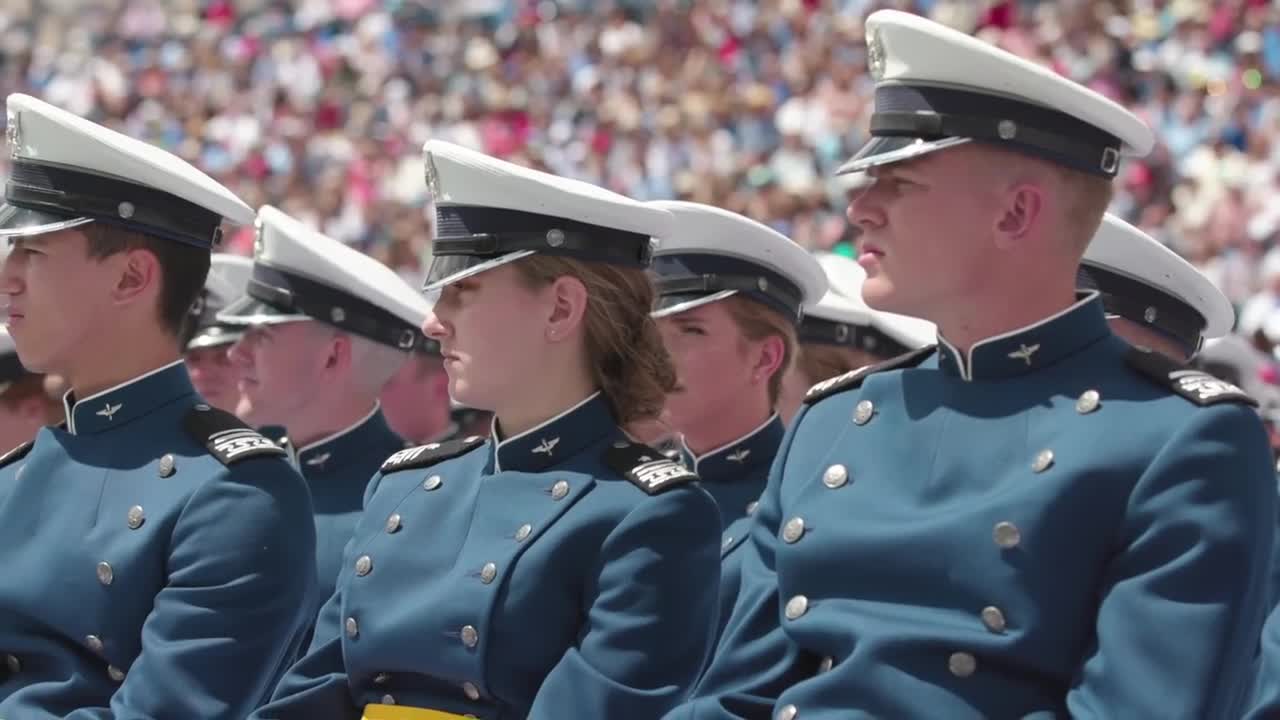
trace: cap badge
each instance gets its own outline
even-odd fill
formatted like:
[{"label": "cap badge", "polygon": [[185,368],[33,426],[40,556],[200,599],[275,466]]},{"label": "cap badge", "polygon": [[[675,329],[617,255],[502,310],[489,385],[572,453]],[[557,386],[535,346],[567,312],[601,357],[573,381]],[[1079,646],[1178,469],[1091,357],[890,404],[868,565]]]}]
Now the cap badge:
[{"label": "cap badge", "polygon": [[879,82],[884,78],[886,56],[879,28],[877,28],[866,36],[868,70],[873,80]]}]

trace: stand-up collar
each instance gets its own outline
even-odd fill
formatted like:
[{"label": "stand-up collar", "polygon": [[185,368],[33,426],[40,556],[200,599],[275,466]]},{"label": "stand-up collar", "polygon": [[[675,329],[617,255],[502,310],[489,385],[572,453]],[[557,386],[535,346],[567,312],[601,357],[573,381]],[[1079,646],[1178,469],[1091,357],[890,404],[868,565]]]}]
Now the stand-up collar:
[{"label": "stand-up collar", "polygon": [[183,360],[178,360],[82,399],[75,398],[73,391],[68,391],[63,398],[65,415],[67,419],[67,431],[72,434],[85,435],[98,433],[121,427],[180,397],[195,393]]},{"label": "stand-up collar", "polygon": [[762,463],[771,463],[785,434],[785,426],[775,412],[760,426],[736,440],[698,456],[691,451],[682,439],[681,444],[681,454],[685,462],[703,481],[732,480],[741,477],[746,469]]},{"label": "stand-up collar", "polygon": [[966,380],[1000,380],[1036,371],[1075,353],[1110,333],[1097,292],[1081,295],[1079,301],[1062,311],[1040,321],[1016,330],[983,340],[971,347],[967,354],[960,351],[939,334],[939,367]]},{"label": "stand-up collar", "polygon": [[616,421],[605,399],[598,390],[587,398],[537,426],[512,437],[499,439],[496,416],[492,422],[492,436],[494,440],[494,471],[539,472],[575,455],[583,449],[617,430]]},{"label": "stand-up collar", "polygon": [[296,450],[297,464],[304,472],[311,470],[324,470],[326,466],[339,466],[348,459],[368,452],[370,439],[381,437],[391,432],[380,410],[380,403],[375,402],[373,409],[352,425]]}]

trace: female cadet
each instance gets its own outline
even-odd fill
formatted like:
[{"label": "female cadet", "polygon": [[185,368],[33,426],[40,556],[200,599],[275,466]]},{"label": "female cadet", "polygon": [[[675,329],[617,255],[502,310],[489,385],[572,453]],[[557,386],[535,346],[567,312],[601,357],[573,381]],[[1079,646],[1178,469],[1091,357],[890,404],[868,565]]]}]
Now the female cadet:
[{"label": "female cadet", "polygon": [[734,552],[745,538],[745,520],[764,487],[770,465],[785,431],[776,410],[783,376],[792,359],[802,307],[819,299],[827,288],[822,269],[812,255],[775,230],[735,213],[697,203],[659,201],[650,204],[673,212],[677,229],[662,241],[654,261],[659,298],[653,315],[658,321],[666,347],[677,367],[678,387],[667,396],[666,414],[671,425],[681,436],[681,451],[685,464],[696,472],[719,506],[722,529],[720,614],[721,622],[730,615],[738,584],[738,554]]},{"label": "female cadet", "polygon": [[829,281],[829,290],[819,303],[807,309],[799,330],[800,344],[795,361],[784,379],[779,411],[785,424],[789,422],[799,408],[806,393],[814,384],[874,363],[881,362],[932,343],[936,338],[936,325],[926,320],[872,309],[861,299],[861,287],[867,272],[855,261],[837,254],[824,254],[817,257]]},{"label": "female cadet", "polygon": [[676,377],[648,312],[653,288],[644,271],[651,257],[650,235],[661,237],[671,228],[672,215],[590,185],[518,167],[447,143],[430,140],[425,147],[428,186],[436,202],[437,232],[426,290],[441,292],[423,330],[440,343],[452,395],[459,403],[495,412],[491,441],[473,438],[406,449],[390,457],[368,487],[363,515],[348,546],[335,593],[320,613],[312,647],[288,674],[258,718],[418,720],[466,717],[497,719],[566,717],[653,720],[685,696],[704,662],[717,609],[718,531],[716,506],[688,470],[624,435],[619,425],[656,414]]}]

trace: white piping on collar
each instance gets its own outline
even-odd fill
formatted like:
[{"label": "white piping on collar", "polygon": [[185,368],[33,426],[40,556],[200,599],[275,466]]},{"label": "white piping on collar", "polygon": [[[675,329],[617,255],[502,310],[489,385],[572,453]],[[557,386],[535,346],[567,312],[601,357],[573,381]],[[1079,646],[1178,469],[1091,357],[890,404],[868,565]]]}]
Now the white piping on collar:
[{"label": "white piping on collar", "polygon": [[320,445],[331,442],[355,430],[373,418],[380,410],[380,401],[375,399],[373,409],[356,422],[348,427],[302,447],[296,449],[296,453],[300,458],[301,454]]},{"label": "white piping on collar", "polygon": [[974,350],[984,345],[1006,339],[1026,332],[1056,320],[1074,311],[1095,299],[1100,294],[1096,291],[1087,291],[1081,299],[1064,309],[1041,320],[1019,328],[986,338],[972,345],[966,353],[962,354],[945,338],[939,329],[938,337],[939,343],[947,348],[958,362],[963,360],[959,367],[962,380],[967,381],[972,381],[972,357]]},{"label": "white piping on collar", "polygon": [[76,435],[74,417],[74,408],[95,399],[162,372],[185,362],[182,358],[141,374],[104,390],[95,393],[82,399],[77,398],[74,405],[67,402],[74,393],[74,389],[67,390],[63,397],[64,411],[67,422],[67,429],[70,434]]},{"label": "white piping on collar", "polygon": [[597,390],[584,399],[545,421],[525,431],[499,441],[497,430],[498,418],[496,412],[491,420],[491,437],[495,439],[494,458],[494,473],[501,471],[499,460],[499,453],[503,445],[532,434],[572,413],[600,395],[602,391]]},{"label": "white piping on collar", "polygon": [[730,442],[720,446],[705,453],[700,456],[693,453],[688,447],[685,441],[685,437],[682,433],[680,442],[682,446],[694,459],[692,471],[696,474],[698,471],[698,466],[700,462],[717,454],[723,452],[743,443],[766,429],[778,416],[777,412],[773,412],[764,423],[740,437]]}]

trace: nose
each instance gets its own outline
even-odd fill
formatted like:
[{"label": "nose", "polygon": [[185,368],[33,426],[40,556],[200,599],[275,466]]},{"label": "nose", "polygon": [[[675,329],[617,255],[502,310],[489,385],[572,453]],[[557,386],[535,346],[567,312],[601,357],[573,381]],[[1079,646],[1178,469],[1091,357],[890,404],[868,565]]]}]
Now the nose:
[{"label": "nose", "polygon": [[446,338],[450,333],[449,329],[439,310],[432,310],[427,316],[421,328],[424,334],[428,337],[439,342]]},{"label": "nose", "polygon": [[[23,289],[20,270],[21,252],[15,248],[10,248],[3,261],[0,265],[0,294],[10,296],[20,294]],[[0,243],[9,243],[7,239],[0,238]]]},{"label": "nose", "polygon": [[885,222],[885,214],[878,187],[879,181],[873,180],[869,185],[861,189],[850,193],[846,216],[851,224],[863,230],[878,228],[883,226]]},{"label": "nose", "polygon": [[232,366],[242,369],[251,367],[252,363],[252,355],[249,346],[252,341],[252,330],[243,335],[226,350],[226,358]]}]

